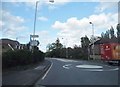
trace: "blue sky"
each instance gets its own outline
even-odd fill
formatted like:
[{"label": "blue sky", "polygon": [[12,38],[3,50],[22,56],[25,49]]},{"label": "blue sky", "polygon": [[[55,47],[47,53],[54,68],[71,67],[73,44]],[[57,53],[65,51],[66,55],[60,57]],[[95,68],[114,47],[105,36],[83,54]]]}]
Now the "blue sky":
[{"label": "blue sky", "polygon": [[[82,2],[78,0],[79,1],[75,2],[67,0],[62,0],[62,2],[60,2],[57,0],[55,0],[55,3],[48,3],[48,1],[44,0],[43,0],[38,3],[37,17],[36,24],[36,34],[40,37],[36,39],[40,41],[39,49],[45,52],[46,50],[46,46],[50,43],[55,42],[56,38],[59,38],[62,44],[67,46],[73,47],[76,43],[76,45],[80,45],[80,39],[81,37],[86,35],[90,38],[92,34],[92,31],[91,26],[88,21],[92,21],[94,24],[94,28],[95,36],[100,36],[101,33],[107,31],[112,25],[114,28],[116,32],[116,26],[118,22],[118,10],[117,1],[109,2],[98,1],[96,2]],[[2,14],[2,18],[0,18],[0,25],[2,28],[2,36],[0,36],[0,38],[9,38],[15,40],[18,38],[17,40],[21,43],[23,43],[25,44],[29,42],[30,34],[32,34],[34,26],[35,5],[35,1],[33,2],[20,2],[14,0],[12,1],[7,1],[2,2],[2,8],[1,10]]]}]

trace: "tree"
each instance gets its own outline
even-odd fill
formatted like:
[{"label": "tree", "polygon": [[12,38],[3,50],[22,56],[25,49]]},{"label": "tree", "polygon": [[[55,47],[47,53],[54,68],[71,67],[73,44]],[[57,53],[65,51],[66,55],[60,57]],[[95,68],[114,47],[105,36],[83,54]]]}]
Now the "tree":
[{"label": "tree", "polygon": [[109,29],[107,32],[106,30],[105,37],[103,38],[109,39],[109,31],[110,33]]},{"label": "tree", "polygon": [[88,37],[86,36],[84,37],[82,37],[81,40],[81,44],[83,52],[83,55],[86,59],[88,54],[88,49],[90,41]]},{"label": "tree", "polygon": [[46,47],[48,52],[53,51],[54,48],[55,50],[55,43],[51,43],[53,44],[48,44],[47,47]]},{"label": "tree", "polygon": [[85,48],[89,46],[90,41],[88,37],[86,36],[84,37],[82,37],[81,40],[81,44],[82,48]]},{"label": "tree", "polygon": [[101,33],[101,38],[104,38],[105,36],[104,32]]},{"label": "tree", "polygon": [[84,55],[83,50],[80,46],[74,45],[74,47],[72,53],[72,58],[77,59],[85,59],[86,57]]},{"label": "tree", "polygon": [[114,38],[115,36],[114,32],[114,28],[111,26],[110,30],[109,34],[110,32],[110,38]]},{"label": "tree", "polygon": [[54,57],[60,57],[61,55],[60,56],[60,51],[63,47],[63,46],[60,42],[59,38],[56,38],[58,39],[54,42],[56,43],[48,44],[47,48],[48,48],[47,52],[47,56]]},{"label": "tree", "polygon": [[120,44],[120,22],[117,26],[117,35],[118,41]]},{"label": "tree", "polygon": [[55,45],[55,49],[59,49],[63,48],[63,46],[60,42],[59,38],[57,38]]}]

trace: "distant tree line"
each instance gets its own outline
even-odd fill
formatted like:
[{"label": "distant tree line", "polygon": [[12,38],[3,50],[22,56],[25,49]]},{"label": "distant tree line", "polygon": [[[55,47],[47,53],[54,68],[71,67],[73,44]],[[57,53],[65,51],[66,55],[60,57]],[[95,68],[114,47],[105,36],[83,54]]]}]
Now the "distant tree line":
[{"label": "distant tree line", "polygon": [[117,33],[118,43],[120,43],[120,22],[117,26]]},{"label": "distant tree line", "polygon": [[117,40],[120,41],[120,24],[118,24],[116,28],[117,30],[116,36],[115,33],[114,29],[111,25],[111,28],[104,33],[103,31],[101,34],[101,38],[107,39],[111,39],[115,38],[119,39]]},{"label": "distant tree line", "polygon": [[76,59],[87,59],[88,53],[88,49],[87,51],[86,46],[87,48],[90,42],[88,37],[86,36],[81,38],[82,47],[75,45],[73,48],[69,47],[68,48],[64,47],[63,46],[60,42],[59,38],[57,38],[57,39],[54,43],[50,44],[48,44],[47,49],[46,56],[49,57],[63,58]]},{"label": "distant tree line", "polygon": [[[60,42],[59,38],[57,38],[57,39],[54,43],[50,44],[48,44],[47,49],[46,56],[49,57],[63,58],[76,59],[88,59],[89,55],[88,51],[89,45],[92,41],[93,40],[90,40],[86,35],[83,37],[81,37],[81,47],[76,45],[72,48],[70,47],[67,48],[63,47],[63,46]],[[104,33],[102,31],[101,36],[102,37],[98,37],[101,38],[110,39],[117,38],[119,43],[120,43],[120,24],[118,24],[116,28],[117,30],[117,35],[115,35],[115,32],[113,27],[111,25],[111,28]]]}]

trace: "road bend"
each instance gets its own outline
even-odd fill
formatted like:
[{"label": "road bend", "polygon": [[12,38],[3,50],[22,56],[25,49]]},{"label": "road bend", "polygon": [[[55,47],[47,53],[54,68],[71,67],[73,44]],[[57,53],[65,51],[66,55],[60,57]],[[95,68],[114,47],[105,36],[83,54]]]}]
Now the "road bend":
[{"label": "road bend", "polygon": [[117,66],[111,66],[107,64],[100,62],[83,61],[79,60],[60,59],[56,58],[52,58],[50,59],[51,58],[47,59],[52,62],[51,66],[50,67],[46,73],[45,73],[43,77],[36,82],[35,86],[39,87],[41,85],[118,85],[118,75],[119,67]]}]

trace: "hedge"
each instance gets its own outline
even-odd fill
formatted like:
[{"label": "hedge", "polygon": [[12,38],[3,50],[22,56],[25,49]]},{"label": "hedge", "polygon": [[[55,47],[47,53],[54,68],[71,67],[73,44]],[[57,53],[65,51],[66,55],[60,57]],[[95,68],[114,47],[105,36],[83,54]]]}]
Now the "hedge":
[{"label": "hedge", "polygon": [[44,58],[45,54],[42,52],[37,50],[33,52],[31,52],[28,50],[19,50],[11,51],[12,50],[2,53],[2,67],[3,69],[17,66],[22,66],[30,64],[33,64],[44,60]]}]

